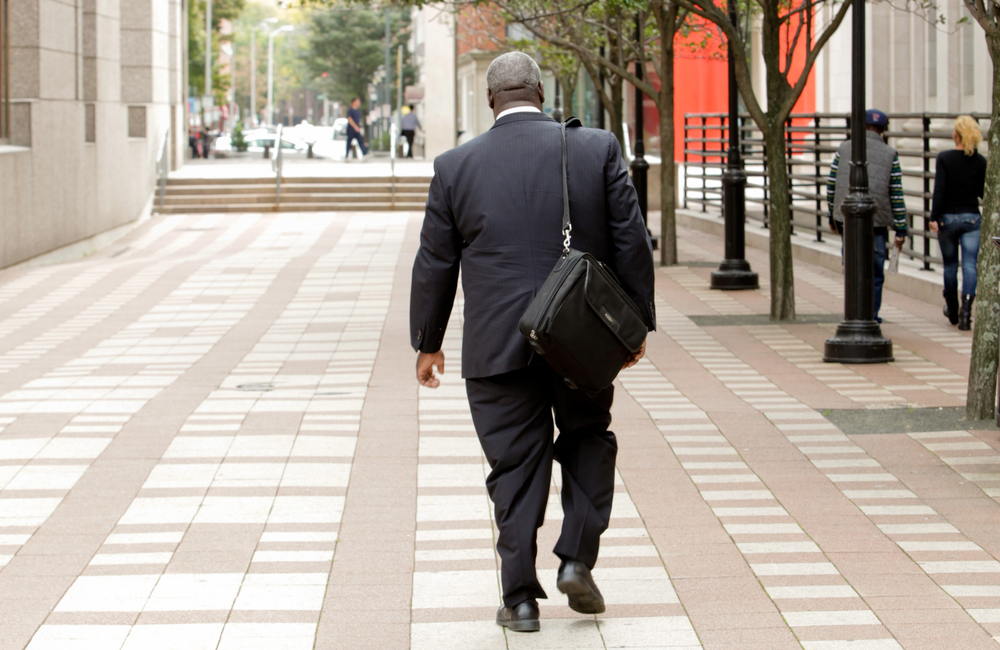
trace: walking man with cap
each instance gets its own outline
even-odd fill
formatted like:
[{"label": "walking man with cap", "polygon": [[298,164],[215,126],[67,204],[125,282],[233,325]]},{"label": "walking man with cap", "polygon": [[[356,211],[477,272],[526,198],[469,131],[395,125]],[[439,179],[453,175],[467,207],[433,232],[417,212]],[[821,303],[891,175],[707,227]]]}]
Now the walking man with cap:
[{"label": "walking man with cap", "polygon": [[[562,141],[560,125],[541,112],[544,96],[539,67],[527,54],[511,51],[496,58],[487,70],[487,99],[497,121],[488,132],[437,157],[412,278],[410,316],[412,346],[417,350],[416,373],[421,385],[436,389],[445,362],[441,347],[461,272],[465,299],[462,370],[474,425],[491,470],[486,483],[495,508],[503,597],[495,622],[514,631],[540,630],[537,599],[547,597],[536,573],[537,529],[543,524],[550,486],[553,459],[561,463],[563,524],[554,552],[560,559],[556,585],[576,612],[594,614],[605,611],[604,599],[591,573],[598,558],[600,536],[610,523],[617,444],[610,427],[613,386],[593,396],[569,388],[532,349],[518,331],[518,322],[562,254]],[[590,253],[613,270],[651,329],[655,329],[653,251],[616,138],[606,131],[578,127],[566,129],[568,182],[574,248]],[[625,364],[634,365],[644,355],[645,345]],[[554,441],[553,415],[560,434]]]},{"label": "walking man with cap", "polygon": [[[868,164],[869,192],[877,207],[873,220],[874,228],[874,314],[877,321],[881,323],[880,311],[885,275],[884,267],[887,254],[888,231],[891,227],[895,234],[893,245],[901,249],[907,234],[907,216],[902,184],[902,173],[897,151],[885,143],[882,136],[888,127],[888,116],[878,109],[868,109],[866,113],[867,158]],[[848,173],[838,174],[840,160],[851,160],[851,140],[846,140],[840,146],[833,160],[827,183],[827,197],[830,227],[833,232],[843,235],[843,218],[841,207],[850,190]]]}]

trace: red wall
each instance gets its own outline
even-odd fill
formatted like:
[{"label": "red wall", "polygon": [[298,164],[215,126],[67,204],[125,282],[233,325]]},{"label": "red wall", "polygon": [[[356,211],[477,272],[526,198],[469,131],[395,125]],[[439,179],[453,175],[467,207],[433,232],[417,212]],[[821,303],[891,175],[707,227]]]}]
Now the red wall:
[{"label": "red wall", "polygon": [[[728,65],[724,42],[711,34],[702,45],[691,47],[691,38],[678,35],[675,40],[675,140],[674,159],[682,162],[684,145],[684,113],[724,113],[728,111]],[[649,148],[654,149],[659,148],[659,115],[653,100],[644,96],[644,130]],[[806,86],[792,113],[815,111],[815,87],[814,70],[811,70]],[[793,57],[792,68],[792,79],[796,78],[806,55],[801,47]],[[661,85],[658,78],[650,65],[649,77],[657,91]],[[759,100],[764,104],[764,97]],[[696,131],[695,136],[701,137]]]}]

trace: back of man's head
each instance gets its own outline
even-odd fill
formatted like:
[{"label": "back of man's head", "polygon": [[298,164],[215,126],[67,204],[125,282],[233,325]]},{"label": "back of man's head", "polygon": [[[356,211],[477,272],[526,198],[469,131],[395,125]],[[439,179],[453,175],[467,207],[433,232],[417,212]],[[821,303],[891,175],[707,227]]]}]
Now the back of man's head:
[{"label": "back of man's head", "polygon": [[541,81],[541,73],[538,65],[533,58],[522,52],[515,51],[503,54],[494,59],[487,70],[487,86],[494,95],[507,91],[527,89],[536,89]]}]

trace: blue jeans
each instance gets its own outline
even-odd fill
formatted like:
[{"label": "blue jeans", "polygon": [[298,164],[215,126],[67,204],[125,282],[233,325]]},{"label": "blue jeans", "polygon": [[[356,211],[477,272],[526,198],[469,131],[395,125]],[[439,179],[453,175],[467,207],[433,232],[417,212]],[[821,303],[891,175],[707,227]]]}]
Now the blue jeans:
[{"label": "blue jeans", "polygon": [[883,287],[885,279],[885,273],[884,268],[887,255],[888,231],[887,227],[874,227],[874,280],[873,284],[874,306],[874,316],[876,321],[880,323],[883,321],[879,316],[882,300]]},{"label": "blue jeans", "polygon": [[938,233],[938,240],[944,262],[944,292],[949,295],[957,293],[957,271],[959,263],[959,248],[961,251],[962,281],[963,279],[962,295],[975,296],[977,284],[977,263],[980,239],[981,215],[974,213],[945,214]]},{"label": "blue jeans", "polygon": [[356,139],[363,156],[368,154],[368,150],[364,143],[363,136],[359,133],[349,132],[348,133],[346,146],[345,157],[349,157],[352,147],[352,141]]}]

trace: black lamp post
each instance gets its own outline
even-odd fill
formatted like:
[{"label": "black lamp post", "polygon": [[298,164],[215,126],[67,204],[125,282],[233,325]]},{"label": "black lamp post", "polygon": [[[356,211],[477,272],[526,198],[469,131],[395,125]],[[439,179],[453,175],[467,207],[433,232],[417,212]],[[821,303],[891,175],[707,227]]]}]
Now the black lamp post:
[{"label": "black lamp post", "polygon": [[845,289],[844,320],[840,323],[834,337],[824,343],[824,361],[844,363],[879,363],[893,361],[892,341],[882,336],[880,326],[874,318],[874,247],[873,216],[877,207],[870,195],[867,167],[865,99],[865,3],[859,1],[852,4],[853,45],[852,50],[852,114],[850,190],[841,207],[844,221]]},{"label": "black lamp post", "polygon": [[[738,102],[738,92],[736,80],[734,48],[732,42],[728,44],[729,144],[727,155],[727,166],[722,178],[724,200],[723,201],[725,224],[725,257],[718,270],[712,273],[710,285],[712,289],[730,290],[757,289],[759,285],[758,274],[752,271],[745,257],[745,189],[747,180],[740,154]],[[729,20],[735,28],[737,23],[736,2],[729,2]]]},{"label": "black lamp post", "polygon": [[[648,234],[648,186],[647,182],[648,172],[650,166],[644,157],[643,93],[636,84],[635,89],[635,131],[634,158],[631,164],[632,180],[638,196],[638,202]],[[643,73],[644,61],[637,60],[635,64],[635,74],[639,80],[643,80]],[[640,16],[636,14],[636,42],[640,43],[642,38]],[[657,250],[657,240],[650,235],[654,250]]]}]

